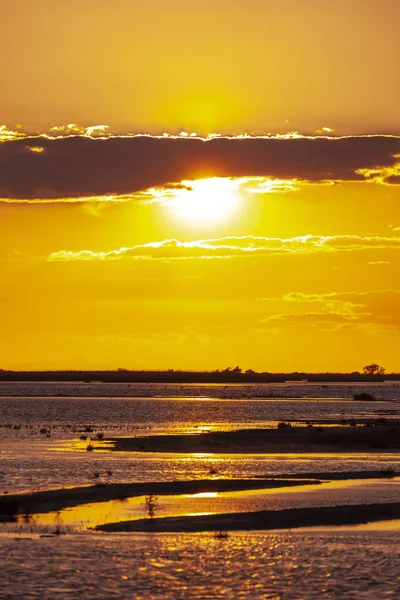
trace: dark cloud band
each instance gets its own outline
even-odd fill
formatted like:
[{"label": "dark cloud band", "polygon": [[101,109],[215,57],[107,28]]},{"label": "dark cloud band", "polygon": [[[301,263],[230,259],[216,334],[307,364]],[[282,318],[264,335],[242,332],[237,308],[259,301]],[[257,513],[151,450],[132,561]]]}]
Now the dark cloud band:
[{"label": "dark cloud band", "polygon": [[0,197],[15,199],[56,198],[93,196],[109,194],[128,194],[182,180],[213,176],[228,177],[254,176],[304,180],[314,182],[329,180],[338,181],[362,181],[369,177],[368,171],[384,168],[388,182],[397,183],[400,178],[396,169],[390,170],[399,161],[395,156],[400,154],[400,138],[393,136],[367,136],[363,137],[278,139],[274,138],[216,138],[208,140],[138,136],[134,137],[110,137],[106,139],[94,139],[86,137],[68,137],[53,139],[46,137],[18,139],[0,143]]}]

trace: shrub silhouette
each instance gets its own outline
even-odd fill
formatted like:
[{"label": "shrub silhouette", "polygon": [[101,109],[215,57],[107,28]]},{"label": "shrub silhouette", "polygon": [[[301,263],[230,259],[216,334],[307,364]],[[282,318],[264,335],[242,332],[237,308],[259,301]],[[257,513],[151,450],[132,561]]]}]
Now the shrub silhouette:
[{"label": "shrub silhouette", "polygon": [[374,396],[368,393],[364,392],[361,392],[363,393],[353,395],[353,399],[359,401],[375,401],[376,399]]},{"label": "shrub silhouette", "polygon": [[146,496],[145,497],[145,508],[149,518],[153,520],[159,508],[158,496],[154,494],[150,494]]},{"label": "shrub silhouette", "polygon": [[383,367],[375,363],[369,365],[367,365],[363,367],[363,374],[366,375],[372,376],[377,375],[384,375],[386,371],[387,370]]}]

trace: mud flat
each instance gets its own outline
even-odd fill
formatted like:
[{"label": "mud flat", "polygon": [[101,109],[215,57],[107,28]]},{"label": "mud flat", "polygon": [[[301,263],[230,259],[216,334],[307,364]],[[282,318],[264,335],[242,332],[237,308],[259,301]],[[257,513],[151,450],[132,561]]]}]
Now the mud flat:
[{"label": "mud flat", "polygon": [[371,480],[391,479],[400,475],[393,470],[381,471],[359,471],[338,473],[320,472],[258,477],[250,479],[204,479],[185,481],[101,484],[63,489],[59,489],[20,494],[7,494],[0,496],[0,522],[12,519],[19,514],[41,514],[60,511],[83,505],[125,500],[129,498],[151,495],[162,497],[164,496],[189,495],[209,493],[242,492],[258,490],[281,490],[303,486],[314,486],[331,481]]},{"label": "mud flat", "polygon": [[258,479],[224,479],[166,482],[142,483],[131,483],[109,484],[43,491],[34,493],[7,495],[0,496],[0,522],[2,516],[10,516],[22,513],[42,513],[58,511],[84,504],[88,504],[119,500],[138,496],[151,495],[157,495],[162,496],[184,494],[193,494],[213,492],[234,492],[252,490],[274,489],[306,485],[318,485],[319,480],[315,478],[283,479]]},{"label": "mud flat", "polygon": [[118,532],[195,532],[214,531],[219,532],[253,530],[266,530],[289,529],[303,527],[363,524],[373,521],[378,521],[400,519],[400,503],[390,503],[388,504],[379,504],[325,507],[301,508],[282,510],[210,515],[193,517],[175,517],[138,520],[104,524],[96,527],[97,531]]},{"label": "mud flat", "polygon": [[273,429],[251,429],[226,432],[215,432],[190,435],[169,435],[117,438],[109,438],[111,451],[155,452],[188,453],[224,453],[228,454],[300,452],[304,453],[321,452],[370,452],[384,450],[400,450],[400,422],[394,421],[390,423],[358,426],[306,427],[292,427],[288,425]]}]

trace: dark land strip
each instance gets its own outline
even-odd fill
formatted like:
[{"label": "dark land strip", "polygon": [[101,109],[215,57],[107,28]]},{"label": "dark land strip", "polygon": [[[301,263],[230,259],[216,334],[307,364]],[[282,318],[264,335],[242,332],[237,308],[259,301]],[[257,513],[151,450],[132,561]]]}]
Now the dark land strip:
[{"label": "dark land strip", "polygon": [[13,511],[13,514],[54,512],[84,504],[112,501],[118,500],[122,501],[128,498],[147,495],[163,496],[168,495],[193,494],[209,492],[230,492],[252,490],[274,489],[304,485],[318,485],[320,480],[313,478],[300,477],[296,480],[274,479],[210,479],[186,481],[135,483],[101,484],[90,486],[34,492],[29,494],[0,495],[0,522],[2,514],[6,516],[6,510]]},{"label": "dark land strip", "polygon": [[325,427],[292,427],[286,424],[282,427],[273,429],[250,429],[225,432],[221,431],[189,435],[184,434],[118,438],[110,438],[106,441],[111,442],[110,451],[123,451],[146,452],[239,454],[250,453],[274,453],[351,452],[367,452],[383,450],[400,451],[400,421],[395,421],[371,426]]},{"label": "dark land strip", "polygon": [[94,370],[89,371],[73,370],[16,371],[0,369],[0,381],[9,382],[48,382],[99,383],[138,383],[149,384],[153,383],[162,384],[210,384],[283,383],[301,383],[305,381],[320,383],[380,383],[400,380],[400,373],[380,374],[366,374],[357,372],[349,373],[282,373],[256,372],[252,370],[245,372],[229,368],[224,370],[204,371],[183,371],[172,369],[165,371],[138,371],[123,369],[102,371]]},{"label": "dark land strip", "polygon": [[299,474],[288,474],[256,476],[251,479],[209,479],[184,481],[134,483],[111,483],[63,489],[48,490],[22,494],[7,494],[0,496],[0,522],[18,514],[55,512],[80,505],[112,501],[123,501],[129,498],[148,495],[162,496],[211,492],[236,492],[252,490],[280,489],[308,485],[317,485],[324,482],[353,480],[384,479],[400,476],[400,473],[390,469],[379,471],[329,472],[314,472]]},{"label": "dark land strip", "polygon": [[194,532],[217,531],[215,532],[246,530],[266,530],[287,529],[303,527],[348,525],[363,524],[373,521],[400,519],[400,503],[391,503],[389,504],[351,505],[327,507],[299,508],[270,511],[263,511],[243,513],[221,514],[193,517],[176,517],[148,519],[105,524],[96,527],[96,530],[111,532]]}]

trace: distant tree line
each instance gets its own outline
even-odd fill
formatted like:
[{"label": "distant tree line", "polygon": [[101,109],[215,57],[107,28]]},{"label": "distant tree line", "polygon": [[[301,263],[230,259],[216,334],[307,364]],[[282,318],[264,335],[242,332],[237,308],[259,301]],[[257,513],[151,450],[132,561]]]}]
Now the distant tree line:
[{"label": "distant tree line", "polygon": [[400,379],[400,373],[386,374],[385,368],[374,363],[363,367],[362,372],[356,371],[349,373],[313,373],[301,372],[283,373],[257,372],[251,369],[243,370],[238,366],[210,371],[182,371],[173,369],[152,371],[138,370],[131,370],[123,368],[108,371],[82,370],[36,371],[24,371],[0,370],[0,381],[56,381],[97,382],[146,383],[232,383],[282,383],[288,381],[298,381],[307,380],[311,382],[322,382],[335,381],[339,382],[378,381]]}]

